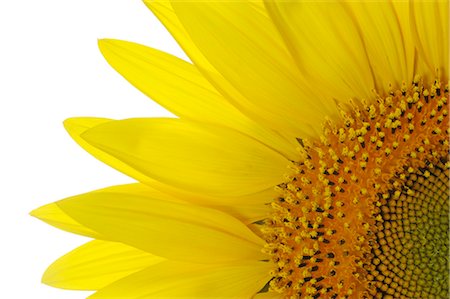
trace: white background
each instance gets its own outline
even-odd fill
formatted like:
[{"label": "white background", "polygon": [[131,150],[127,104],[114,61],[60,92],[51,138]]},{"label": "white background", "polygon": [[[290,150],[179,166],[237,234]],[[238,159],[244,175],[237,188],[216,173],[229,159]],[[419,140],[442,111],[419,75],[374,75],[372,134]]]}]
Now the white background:
[{"label": "white background", "polygon": [[17,299],[39,298],[48,299],[85,298],[88,293],[55,289],[41,284],[41,276],[49,263],[87,240],[81,237],[60,231],[28,215],[31,210],[47,203],[66,197],[111,185],[130,182],[130,179],[97,161],[86,153],[73,142],[63,128],[62,121],[66,118],[74,116],[93,116],[113,118],[122,118],[169,115],[165,111],[132,87],[106,63],[97,48],[97,39],[107,37],[139,42],[185,58],[175,42],[140,0],[79,0],[75,1],[59,0],[8,0],[0,2],[0,233],[0,298]]}]

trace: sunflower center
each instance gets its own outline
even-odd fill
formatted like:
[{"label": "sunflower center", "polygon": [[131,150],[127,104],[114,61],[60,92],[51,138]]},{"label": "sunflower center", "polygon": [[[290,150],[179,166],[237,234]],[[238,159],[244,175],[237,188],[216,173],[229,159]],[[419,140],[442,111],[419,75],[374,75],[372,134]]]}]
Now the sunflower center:
[{"label": "sunflower center", "polygon": [[425,87],[419,77],[411,84],[371,103],[354,103],[341,110],[342,119],[339,126],[328,121],[320,140],[310,140],[298,139],[301,147],[299,160],[292,163],[293,173],[286,182],[278,186],[280,196],[272,202],[273,212],[262,229],[267,243],[264,249],[275,265],[269,289],[282,293],[287,298],[401,298],[445,298],[448,293],[448,196],[449,192],[448,175],[449,161],[448,86],[442,89],[439,80]]},{"label": "sunflower center", "polygon": [[372,269],[367,277],[375,288],[376,297],[383,298],[401,295],[407,298],[448,298],[448,264],[449,196],[449,172],[446,166],[448,160],[444,158],[429,168],[420,168],[406,174],[404,187],[391,190],[383,196],[381,214],[383,221],[377,224],[376,243],[372,250],[373,256],[371,260]]}]

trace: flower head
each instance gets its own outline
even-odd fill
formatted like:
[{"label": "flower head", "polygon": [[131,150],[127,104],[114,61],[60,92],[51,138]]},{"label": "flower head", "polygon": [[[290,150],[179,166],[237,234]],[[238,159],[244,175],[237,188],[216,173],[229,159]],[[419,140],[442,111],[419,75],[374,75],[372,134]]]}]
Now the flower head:
[{"label": "flower head", "polygon": [[444,298],[448,295],[449,198],[448,37],[449,1],[421,2],[312,2],[306,1],[172,2],[144,1],[173,35],[192,60],[192,64],[148,47],[118,40],[101,40],[100,49],[108,62],[137,88],[178,116],[173,119],[143,118],[117,121],[97,118],[76,118],[65,121],[66,128],[78,143],[97,158],[137,180],[136,184],[116,186],[72,197],[37,209],[32,214],[57,227],[96,239],[59,259],[45,273],[44,282],[60,288],[98,290],[91,298]]}]

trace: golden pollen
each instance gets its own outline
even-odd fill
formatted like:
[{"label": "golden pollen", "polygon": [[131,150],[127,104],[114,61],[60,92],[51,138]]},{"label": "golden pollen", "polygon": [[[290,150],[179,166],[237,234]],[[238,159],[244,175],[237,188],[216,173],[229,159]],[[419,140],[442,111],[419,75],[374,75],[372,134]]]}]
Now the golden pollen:
[{"label": "golden pollen", "polygon": [[449,147],[448,84],[443,90],[438,80],[426,87],[418,78],[413,83],[371,103],[352,104],[350,109],[341,109],[342,118],[339,126],[330,122],[326,124],[323,136],[317,140],[298,139],[301,146],[299,160],[292,163],[293,174],[282,184],[278,186],[280,196],[272,202],[272,214],[263,227],[266,244],[264,249],[274,264],[273,277],[269,284],[269,289],[283,294],[285,298],[448,298],[449,198]]}]

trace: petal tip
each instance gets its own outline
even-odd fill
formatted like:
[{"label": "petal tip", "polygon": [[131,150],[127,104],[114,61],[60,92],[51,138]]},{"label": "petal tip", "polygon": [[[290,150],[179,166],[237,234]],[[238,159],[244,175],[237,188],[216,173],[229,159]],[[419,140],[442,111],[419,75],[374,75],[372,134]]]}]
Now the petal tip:
[{"label": "petal tip", "polygon": [[105,38],[101,38],[97,39],[97,42],[100,49],[105,46],[109,44],[112,44],[114,40],[113,39]]},{"label": "petal tip", "polygon": [[46,221],[44,220],[45,216],[48,214],[49,206],[52,204],[47,204],[37,208],[29,212],[29,215],[38,219],[42,221]]},{"label": "petal tip", "polygon": [[53,275],[52,276],[49,270],[51,267],[50,265],[45,271],[43,274],[41,278],[41,283],[45,284],[49,286],[56,286],[54,285],[55,281]]},{"label": "petal tip", "polygon": [[78,131],[82,132],[88,129],[105,122],[111,121],[112,120],[107,118],[87,117],[73,117],[67,119],[63,121],[63,125],[65,129],[69,132],[69,134],[72,132]]}]

